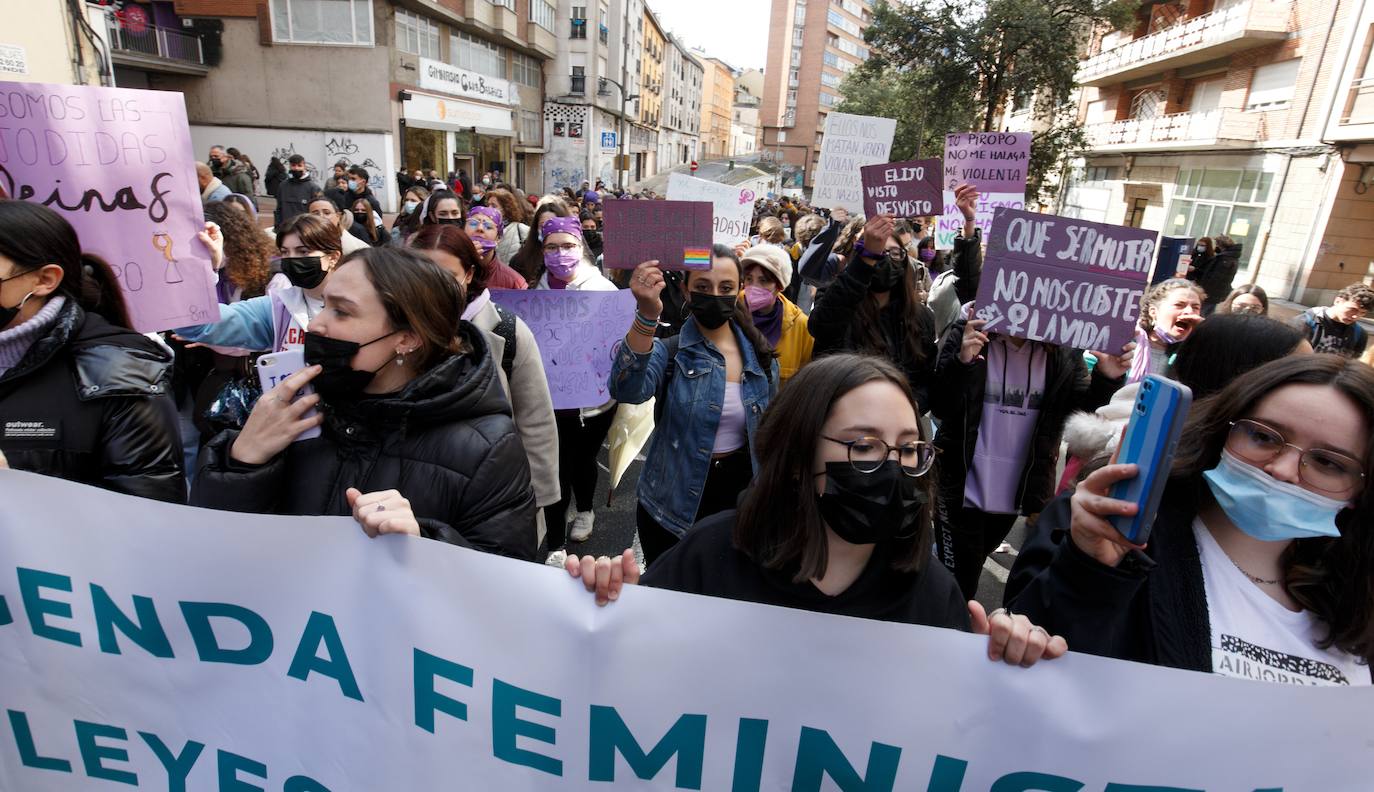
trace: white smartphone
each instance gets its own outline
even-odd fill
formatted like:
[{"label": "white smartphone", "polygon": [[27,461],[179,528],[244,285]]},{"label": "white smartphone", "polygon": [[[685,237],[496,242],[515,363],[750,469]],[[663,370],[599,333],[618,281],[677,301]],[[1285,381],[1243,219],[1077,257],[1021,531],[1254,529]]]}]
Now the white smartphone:
[{"label": "white smartphone", "polygon": [[[283,380],[306,367],[302,348],[294,348],[280,352],[262,355],[257,362],[257,371],[264,394],[268,393]],[[303,432],[292,441],[295,442],[320,436],[321,428],[317,426]],[[297,394],[296,398],[315,393],[313,387],[307,383]],[[304,415],[308,417],[317,415],[317,410],[313,408]]]}]

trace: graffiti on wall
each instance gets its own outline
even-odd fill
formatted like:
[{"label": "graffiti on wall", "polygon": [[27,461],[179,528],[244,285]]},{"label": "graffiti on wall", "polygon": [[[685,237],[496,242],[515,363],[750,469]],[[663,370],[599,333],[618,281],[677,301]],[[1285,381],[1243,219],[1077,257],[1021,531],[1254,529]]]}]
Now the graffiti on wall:
[{"label": "graffiti on wall", "polygon": [[[280,145],[273,149],[270,156],[279,159],[284,167],[288,167],[288,161],[290,157],[297,154],[296,148],[294,142],[288,141],[284,145]],[[307,157],[305,164],[309,177],[318,181],[319,175],[318,169]]]},{"label": "graffiti on wall", "polygon": [[362,167],[368,172],[370,188],[375,192],[380,192],[385,189],[387,181],[385,172],[372,157],[360,153],[360,146],[347,135],[329,136],[325,144],[325,151],[330,165],[342,162],[347,167],[356,165]]}]

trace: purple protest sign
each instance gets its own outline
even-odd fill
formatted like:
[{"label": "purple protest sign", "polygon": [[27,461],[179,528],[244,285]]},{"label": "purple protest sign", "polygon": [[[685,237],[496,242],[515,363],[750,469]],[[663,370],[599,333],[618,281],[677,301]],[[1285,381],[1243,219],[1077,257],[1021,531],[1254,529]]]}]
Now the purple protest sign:
[{"label": "purple protest sign", "polygon": [[1156,232],[1009,209],[999,207],[994,215],[976,301],[975,317],[986,320],[985,331],[1088,350],[1119,353],[1123,345],[1134,339],[1139,307],[1155,256]]},{"label": "purple protest sign", "polygon": [[489,291],[493,301],[520,316],[529,327],[538,345],[554,408],[565,409],[599,406],[609,401],[608,384],[614,346],[625,337],[633,316],[635,300],[630,291],[516,290],[493,289]]},{"label": "purple protest sign", "polygon": [[0,82],[0,186],[9,197],[41,203],[61,213],[75,227],[84,251],[98,255],[110,264],[124,292],[134,329],[145,332],[218,321],[219,313],[208,252],[196,237],[205,224],[182,94],[174,92],[30,83]]},{"label": "purple protest sign", "polygon": [[982,194],[1006,193],[1025,193],[1032,133],[959,133],[947,135],[943,164],[945,190],[952,192],[961,184],[972,182]]},{"label": "purple protest sign", "polygon": [[864,212],[867,217],[885,214],[906,218],[931,216],[940,213],[942,193],[938,180],[941,164],[939,158],[877,164],[860,168],[863,190]]},{"label": "purple protest sign", "polygon": [[606,202],[604,207],[603,260],[606,267],[620,269],[633,269],[645,261],[658,260],[661,268],[673,270],[693,269],[697,270],[710,269],[713,237],[713,205],[703,201],[617,200]]}]

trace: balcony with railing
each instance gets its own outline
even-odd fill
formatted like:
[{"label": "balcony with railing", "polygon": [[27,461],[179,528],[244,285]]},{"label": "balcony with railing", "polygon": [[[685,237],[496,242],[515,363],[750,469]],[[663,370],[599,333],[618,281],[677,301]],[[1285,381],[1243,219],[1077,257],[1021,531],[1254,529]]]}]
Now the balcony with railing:
[{"label": "balcony with railing", "polygon": [[1260,114],[1231,109],[1218,109],[1202,112],[1180,113],[1147,118],[1088,124],[1084,128],[1091,152],[1145,152],[1155,150],[1180,151],[1253,147],[1257,139]]},{"label": "balcony with railing", "polygon": [[110,54],[115,64],[141,70],[183,74],[204,75],[208,73],[200,37],[177,30],[147,24],[141,31],[134,31],[116,24],[110,24]]},{"label": "balcony with railing", "polygon": [[1282,0],[1244,0],[1228,7],[1182,21],[1158,31],[1103,51],[1080,62],[1076,77],[1080,84],[1088,86],[1108,85],[1214,59],[1283,39],[1288,35],[1290,3]]}]

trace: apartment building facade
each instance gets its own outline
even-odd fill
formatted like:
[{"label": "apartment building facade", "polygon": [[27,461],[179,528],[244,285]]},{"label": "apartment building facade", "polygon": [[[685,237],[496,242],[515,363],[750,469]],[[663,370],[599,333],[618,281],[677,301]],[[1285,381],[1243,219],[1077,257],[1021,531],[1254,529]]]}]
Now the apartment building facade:
[{"label": "apartment building facade", "polygon": [[[1080,110],[1090,146],[1067,176],[1058,211],[1067,215],[1152,229],[1172,237],[1229,236],[1242,245],[1241,266],[1234,284],[1257,282],[1273,297],[1311,304],[1324,302],[1343,285],[1369,276],[1369,259],[1356,262],[1344,241],[1323,239],[1328,218],[1340,195],[1355,196],[1346,147],[1329,143],[1334,108],[1352,53],[1354,26],[1354,0],[1187,0],[1142,6],[1131,29],[1099,33],[1076,75],[1084,87]],[[1340,211],[1363,212],[1362,201],[1341,203]],[[1362,135],[1355,125],[1335,123],[1343,134]]]},{"label": "apartment building facade", "polygon": [[661,171],[695,161],[699,157],[702,92],[705,71],[701,62],[695,58],[680,40],[668,34],[663,103],[663,119],[660,131],[658,163]]},{"label": "apartment building facade", "polygon": [[146,87],[182,91],[198,155],[214,144],[238,146],[264,170],[269,158],[301,154],[317,174],[341,160],[368,169],[371,188],[387,212],[400,205],[394,177],[397,169],[433,169],[442,174],[461,169],[475,176],[490,171],[523,188],[540,190],[543,182],[543,63],[557,52],[553,30],[556,8],[550,0],[282,0],[177,0],[175,8],[184,19],[217,21],[222,25],[220,61],[203,75],[148,74]]},{"label": "apartment building facade", "polygon": [[702,154],[704,158],[717,158],[729,156],[731,143],[731,128],[735,88],[735,70],[724,61],[698,53],[706,70],[702,94],[701,127]]},{"label": "apartment building facade", "polygon": [[26,6],[19,24],[8,25],[0,35],[0,80],[97,86],[114,84],[109,31],[120,25],[108,8],[88,4],[40,3]]},{"label": "apartment building facade", "polygon": [[638,123],[635,133],[643,143],[642,150],[635,151],[633,168],[637,180],[659,172],[660,139],[663,109],[663,96],[668,47],[667,38],[656,16],[646,3],[643,12],[643,23],[640,64],[640,94]]},{"label": "apartment building facade", "polygon": [[762,148],[801,181],[790,185],[811,187],[827,114],[842,101],[838,88],[846,75],[868,58],[868,50],[863,41],[863,32],[872,20],[871,4],[862,0],[772,0],[768,49],[761,106]]}]

